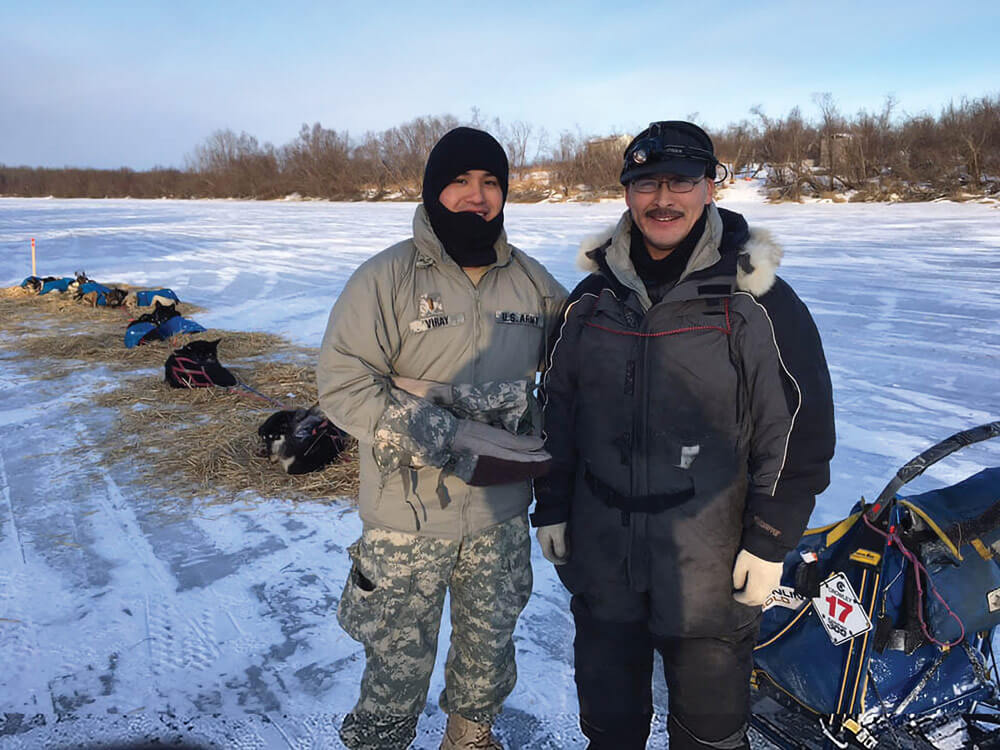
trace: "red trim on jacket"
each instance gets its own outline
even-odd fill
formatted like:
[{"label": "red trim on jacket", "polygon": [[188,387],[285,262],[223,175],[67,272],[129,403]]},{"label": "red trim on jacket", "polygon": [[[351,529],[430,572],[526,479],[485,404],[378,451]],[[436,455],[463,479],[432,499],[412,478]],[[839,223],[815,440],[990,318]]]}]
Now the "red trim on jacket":
[{"label": "red trim on jacket", "polygon": [[584,323],[585,326],[594,328],[614,334],[647,338],[651,338],[687,332],[702,330],[715,330],[720,331],[728,335],[732,333],[732,328],[729,313],[729,300],[727,297],[724,301],[726,323],[725,327],[713,326],[695,326],[654,333],[646,333],[615,330],[589,322]]}]

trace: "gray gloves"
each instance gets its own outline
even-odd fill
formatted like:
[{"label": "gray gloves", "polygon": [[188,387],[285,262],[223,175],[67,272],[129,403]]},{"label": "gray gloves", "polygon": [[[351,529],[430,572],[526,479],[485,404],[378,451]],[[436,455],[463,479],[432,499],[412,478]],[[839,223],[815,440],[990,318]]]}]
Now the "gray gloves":
[{"label": "gray gloves", "polygon": [[780,584],[783,567],[783,562],[773,562],[762,559],[743,549],[738,553],[733,570],[733,584],[734,592],[733,596],[736,601],[747,606],[761,606],[767,598]]},{"label": "gray gloves", "polygon": [[[526,381],[500,381],[479,386],[455,386],[410,378],[394,377],[386,408],[374,431],[373,453],[383,477],[403,466],[435,466],[445,469],[474,487],[513,483],[542,476],[551,466],[551,456],[542,449],[542,438],[516,433],[529,429],[532,399]],[[506,429],[486,424],[495,420]]]},{"label": "gray gloves", "polygon": [[536,537],[541,547],[542,553],[546,560],[556,565],[565,564],[569,558],[567,543],[567,522],[538,527],[536,531]]}]

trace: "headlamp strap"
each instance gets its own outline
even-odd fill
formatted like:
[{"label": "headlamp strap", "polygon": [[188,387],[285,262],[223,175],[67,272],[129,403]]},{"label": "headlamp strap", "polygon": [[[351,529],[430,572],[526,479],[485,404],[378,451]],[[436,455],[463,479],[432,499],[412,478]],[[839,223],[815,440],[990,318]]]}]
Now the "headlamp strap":
[{"label": "headlamp strap", "polygon": [[652,161],[653,163],[671,158],[691,159],[705,161],[710,164],[718,164],[716,157],[708,150],[692,146],[670,145],[662,144],[659,139],[649,138],[639,143],[628,153],[627,160],[637,164],[643,164]]}]

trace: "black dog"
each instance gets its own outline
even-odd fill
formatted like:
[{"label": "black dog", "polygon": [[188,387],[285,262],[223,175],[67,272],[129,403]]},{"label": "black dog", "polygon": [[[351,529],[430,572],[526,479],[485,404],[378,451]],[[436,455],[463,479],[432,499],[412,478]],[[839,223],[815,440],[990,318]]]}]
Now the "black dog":
[{"label": "black dog", "polygon": [[216,386],[223,387],[235,386],[238,382],[234,375],[218,362],[217,349],[220,338],[212,341],[195,340],[176,350],[167,358],[165,365],[165,380],[173,388],[191,388]]},{"label": "black dog", "polygon": [[279,462],[287,474],[302,474],[319,470],[336,459],[338,455],[346,449],[348,436],[325,417],[318,408],[277,411],[257,429],[262,442],[259,455],[270,458],[271,462]]},{"label": "black dog", "polygon": [[135,319],[130,324],[145,322],[151,323],[155,326],[159,326],[163,323],[172,318],[181,315],[176,309],[176,304],[165,305],[157,301],[153,311],[142,315]]}]

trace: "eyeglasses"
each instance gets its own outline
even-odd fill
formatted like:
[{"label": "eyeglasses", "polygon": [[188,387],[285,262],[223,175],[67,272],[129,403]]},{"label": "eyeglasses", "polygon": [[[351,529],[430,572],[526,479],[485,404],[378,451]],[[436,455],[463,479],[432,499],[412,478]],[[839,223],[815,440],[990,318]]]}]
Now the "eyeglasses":
[{"label": "eyeglasses", "polygon": [[673,176],[675,177],[655,178],[643,178],[635,180],[630,183],[630,187],[636,192],[646,194],[658,192],[661,184],[666,184],[670,192],[677,193],[687,193],[692,191],[696,185],[700,183],[705,179],[704,177],[696,178],[681,176]]}]

